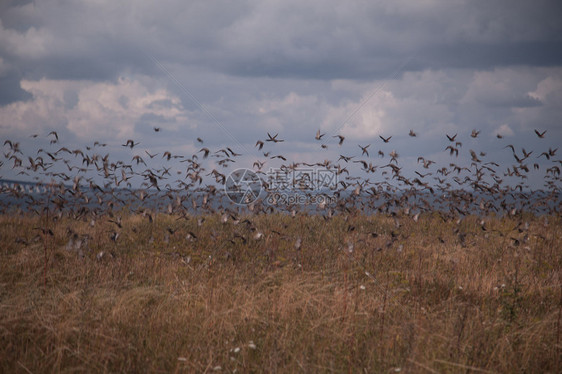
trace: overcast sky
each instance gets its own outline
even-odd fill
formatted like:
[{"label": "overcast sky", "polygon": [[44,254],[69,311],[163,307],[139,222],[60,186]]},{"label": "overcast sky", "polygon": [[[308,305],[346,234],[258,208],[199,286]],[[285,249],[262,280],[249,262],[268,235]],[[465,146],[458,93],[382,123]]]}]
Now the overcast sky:
[{"label": "overcast sky", "polygon": [[[57,130],[62,145],[82,146],[99,140],[125,158],[131,155],[120,145],[130,138],[140,143],[137,149],[191,154],[201,147],[195,140],[198,136],[212,149],[227,145],[243,155],[239,167],[264,157],[253,145],[271,132],[286,140],[272,153],[283,153],[292,161],[336,160],[339,154],[361,156],[359,145],[370,144],[371,161],[383,164],[385,159],[377,159],[375,152],[397,150],[403,166],[414,165],[419,154],[446,164],[449,160],[445,134],[456,134],[463,143],[460,159],[470,159],[469,149],[486,152],[488,158],[506,164],[514,162],[507,144],[535,150],[537,154],[562,143],[562,3],[558,1],[480,0],[306,1],[123,1],[0,0],[0,137],[20,141],[23,149],[34,147],[52,130]],[[328,148],[323,150],[314,138],[317,130],[325,131]],[[347,137],[343,146],[337,147],[336,133]],[[547,132],[543,140],[534,135],[534,129]],[[476,140],[469,136],[473,128],[481,132]],[[386,145],[378,135],[393,137]],[[416,139],[408,136],[410,128],[417,133]],[[10,176],[4,166],[2,176]],[[37,140],[27,137],[38,133]]]}]

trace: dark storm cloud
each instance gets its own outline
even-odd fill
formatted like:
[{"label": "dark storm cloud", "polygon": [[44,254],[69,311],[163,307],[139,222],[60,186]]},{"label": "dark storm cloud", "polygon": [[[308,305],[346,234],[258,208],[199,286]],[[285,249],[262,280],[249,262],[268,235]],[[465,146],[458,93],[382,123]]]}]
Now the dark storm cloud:
[{"label": "dark storm cloud", "polygon": [[[518,65],[552,66],[562,63],[562,11],[558,1],[512,1],[420,2],[358,3],[340,4],[336,2],[242,2],[237,4],[208,2],[164,2],[156,4],[142,4],[122,2],[97,6],[86,2],[66,4],[45,0],[34,5],[16,1],[2,7],[2,26],[8,34],[0,41],[0,53],[8,63],[24,67],[24,76],[30,78],[109,80],[128,70],[148,74],[159,73],[149,56],[156,56],[164,62],[195,66],[242,76],[295,77],[313,79],[379,79],[388,76],[396,66],[412,60],[404,70],[440,69],[449,67],[488,69],[499,66]],[[28,32],[33,28],[44,38]],[[29,43],[25,49],[17,43]]]},{"label": "dark storm cloud", "polygon": [[359,79],[382,79],[398,65],[413,59],[404,70],[455,68],[490,69],[496,67],[515,65],[552,66],[562,63],[562,41],[561,6],[552,1],[529,2],[515,1],[489,2],[434,2],[428,5],[421,3],[392,2],[384,5],[379,3],[362,6],[352,3],[347,10],[328,6],[314,7],[299,6],[292,11],[286,7],[270,9],[266,6],[258,7],[260,11],[241,19],[229,29],[231,33],[222,47],[229,52],[221,65],[231,73],[243,75],[332,79],[346,78]]},{"label": "dark storm cloud", "polygon": [[20,77],[14,74],[0,77],[0,106],[2,106],[14,102],[19,101],[23,101],[27,100],[31,98],[31,94],[21,88],[20,83]]},{"label": "dark storm cloud", "polygon": [[71,54],[66,56],[64,55],[50,55],[41,59],[40,63],[23,61],[21,64],[25,69],[27,79],[39,79],[45,77],[52,79],[57,79],[103,81],[107,81],[116,80],[121,74],[139,72],[146,74],[152,74],[159,73],[148,55],[136,48],[129,46],[108,45],[97,47],[86,54],[82,55]]},{"label": "dark storm cloud", "polygon": [[[240,60],[231,61],[228,66],[220,67],[230,74],[246,77],[256,76],[261,77],[328,80],[337,79],[371,80],[388,78],[404,71],[415,71],[425,68],[415,59],[413,54],[407,55],[398,55],[391,50],[381,48],[376,57],[351,55],[350,53],[340,56],[337,50],[331,51],[323,57],[319,56],[310,60],[301,60],[273,53],[268,55],[257,55],[251,60],[244,58]],[[359,57],[363,62],[360,66],[355,59]]]},{"label": "dark storm cloud", "polygon": [[430,46],[426,50],[419,51],[418,60],[421,67],[434,69],[451,68],[466,68],[487,69],[495,67],[515,65],[540,66],[557,66],[562,64],[562,41],[538,41],[534,42],[497,43],[491,44],[459,43],[454,45],[436,46]]}]

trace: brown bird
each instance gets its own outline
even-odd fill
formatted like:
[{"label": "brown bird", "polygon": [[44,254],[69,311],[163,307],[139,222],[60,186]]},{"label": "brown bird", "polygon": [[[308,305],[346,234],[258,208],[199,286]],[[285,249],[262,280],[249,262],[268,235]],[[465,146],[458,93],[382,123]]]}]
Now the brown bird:
[{"label": "brown bird", "polygon": [[480,158],[479,160],[476,153],[472,150],[470,150],[471,157],[472,161],[477,162],[481,162]]},{"label": "brown bird", "polygon": [[337,138],[335,137],[339,138],[338,146],[339,145],[341,146],[345,138],[344,136],[340,135],[336,135],[334,136],[333,137],[333,138]]},{"label": "brown bird", "polygon": [[392,137],[393,136],[391,136],[387,138],[382,137],[384,136],[379,135],[380,139],[383,140],[384,143],[388,143]]},{"label": "brown bird", "polygon": [[371,144],[368,145],[363,147],[364,146],[358,145],[362,150],[362,155],[367,155],[368,158],[369,156],[369,154],[367,150],[370,146]]},{"label": "brown bird", "polygon": [[140,143],[136,143],[131,139],[130,139],[124,144],[121,145],[125,147],[130,147],[131,149],[135,146],[139,144]]},{"label": "brown bird", "polygon": [[48,136],[53,135],[55,136],[55,142],[58,142],[59,138],[57,132],[55,131],[51,131],[48,135]]},{"label": "brown bird", "polygon": [[143,159],[138,155],[135,155],[132,159],[132,161],[136,161],[137,165],[140,163],[145,164],[143,165],[147,166]]},{"label": "brown bird", "polygon": [[425,160],[425,158],[423,157],[418,157],[417,161],[419,164],[420,160],[423,162],[423,167],[427,169],[432,163],[436,163],[434,161],[430,160]]},{"label": "brown bird", "polygon": [[200,149],[198,153],[200,152],[204,152],[203,158],[207,158],[210,152],[211,151],[207,148],[205,147],[201,149],[201,151]]},{"label": "brown bird", "polygon": [[281,139],[277,139],[278,135],[278,133],[277,133],[273,136],[269,133],[267,133],[268,137],[269,138],[265,140],[267,141],[271,141],[276,143],[281,142],[285,141]]},{"label": "brown bird", "polygon": [[158,155],[158,153],[154,154],[150,154],[149,152],[145,150],[145,152],[151,159]]},{"label": "brown bird", "polygon": [[458,148],[455,148],[451,146],[447,146],[445,150],[450,150],[450,155],[456,154],[457,158],[459,153]]},{"label": "brown bird", "polygon": [[534,130],[536,134],[539,138],[544,138],[544,136],[546,132],[546,130],[541,133],[542,132],[540,132],[536,129]]}]

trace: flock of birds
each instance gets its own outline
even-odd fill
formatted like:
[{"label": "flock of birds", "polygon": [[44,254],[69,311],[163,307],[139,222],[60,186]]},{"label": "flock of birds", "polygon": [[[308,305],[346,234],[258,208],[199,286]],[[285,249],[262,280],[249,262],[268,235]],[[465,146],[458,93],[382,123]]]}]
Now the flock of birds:
[{"label": "flock of birds", "polygon": [[[358,144],[354,154],[340,154],[338,160],[312,163],[290,161],[275,148],[285,141],[279,134],[269,134],[254,145],[258,156],[250,169],[261,178],[264,194],[287,192],[287,184],[281,192],[275,178],[289,178],[302,169],[316,168],[332,173],[335,178],[326,186],[315,180],[304,186],[293,180],[292,191],[320,203],[290,204],[261,197],[246,205],[238,205],[225,198],[224,186],[230,171],[241,167],[238,162],[242,155],[229,147],[213,150],[205,146],[202,138],[196,138],[201,149],[188,156],[165,151],[152,153],[139,147],[140,143],[130,138],[120,146],[133,154],[130,161],[112,159],[105,144],[97,141],[83,149],[73,149],[61,145],[57,132],[51,131],[47,136],[48,144],[31,155],[25,156],[18,141],[5,140],[0,170],[10,167],[20,180],[34,181],[33,187],[27,189],[18,183],[4,184],[0,209],[5,213],[17,208],[41,214],[49,211],[51,217],[66,215],[78,219],[94,222],[104,215],[115,224],[116,230],[111,233],[113,241],[118,239],[120,224],[114,213],[124,207],[151,219],[156,212],[174,215],[182,219],[197,219],[199,225],[203,224],[205,214],[219,213],[223,222],[239,222],[239,216],[245,214],[260,214],[281,211],[291,215],[320,214],[327,220],[338,214],[384,214],[417,220],[425,212],[436,212],[445,220],[459,220],[470,214],[485,216],[491,213],[514,215],[527,211],[532,213],[559,215],[561,207],[559,193],[561,160],[557,155],[557,148],[534,152],[510,144],[502,147],[513,155],[513,163],[503,166],[488,160],[485,152],[470,151],[470,165],[456,164],[464,146],[456,134],[446,134],[447,147],[441,150],[451,158],[446,166],[424,157],[418,157],[416,175],[409,178],[404,174],[399,155],[395,150],[385,154],[381,149],[375,155],[371,144]],[[543,172],[544,189],[531,192],[527,183],[531,172]],[[329,136],[318,131],[313,139],[324,149],[328,148]],[[346,138],[341,135],[334,135],[332,142],[341,147]],[[274,176],[266,169],[274,163],[280,163]],[[390,143],[393,137],[379,135],[384,145]],[[543,139],[547,132],[536,130],[534,136]],[[470,136],[476,139],[481,132],[473,130]],[[264,235],[255,228],[257,240]],[[408,136],[414,138],[418,135],[411,129]],[[161,128],[154,128],[156,134]]]}]

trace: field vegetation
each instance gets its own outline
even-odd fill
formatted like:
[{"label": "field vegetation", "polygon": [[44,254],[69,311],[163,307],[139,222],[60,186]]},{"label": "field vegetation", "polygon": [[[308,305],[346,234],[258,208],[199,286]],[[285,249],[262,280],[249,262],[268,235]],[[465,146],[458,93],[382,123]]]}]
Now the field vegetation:
[{"label": "field vegetation", "polygon": [[561,315],[562,311],[562,223],[559,216],[535,216],[518,213],[513,216],[465,217],[461,220],[447,219],[435,212],[419,216],[343,214],[327,219],[319,215],[264,214],[223,218],[218,214],[191,216],[133,214],[122,211],[94,220],[24,214],[0,215],[0,372],[274,372],[297,372],[558,373],[562,371]]}]

